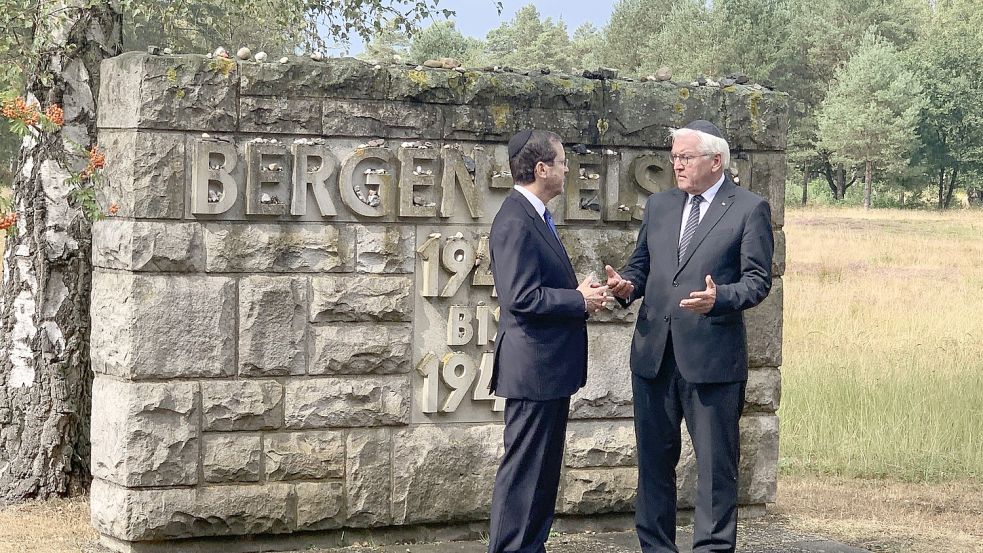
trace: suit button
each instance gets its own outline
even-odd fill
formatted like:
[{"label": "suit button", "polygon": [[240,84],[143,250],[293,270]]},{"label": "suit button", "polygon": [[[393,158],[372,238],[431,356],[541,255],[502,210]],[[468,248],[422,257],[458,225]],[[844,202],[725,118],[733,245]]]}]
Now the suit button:
[{"label": "suit button", "polygon": [[669,322],[670,321],[670,317],[669,316],[665,316],[664,319],[665,322]]},{"label": "suit button", "polygon": [[674,281],[672,283],[673,288],[674,287],[678,287],[678,282]]}]

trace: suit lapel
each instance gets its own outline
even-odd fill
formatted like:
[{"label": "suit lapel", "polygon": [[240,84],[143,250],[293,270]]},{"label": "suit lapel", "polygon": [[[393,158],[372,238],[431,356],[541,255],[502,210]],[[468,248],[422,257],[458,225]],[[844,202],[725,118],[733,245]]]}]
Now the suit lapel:
[{"label": "suit lapel", "polygon": [[565,249],[533,206],[519,191],[512,191],[512,197],[521,204],[526,213],[533,221],[533,225],[537,230],[541,236],[551,248],[567,269],[572,278],[576,281],[576,276],[568,255]]},{"label": "suit lapel", "polygon": [[[735,185],[726,177],[724,182],[697,228],[687,247],[687,250],[676,271],[676,275],[684,268],[708,234],[732,205],[735,194]],[[676,243],[678,248],[679,225],[677,225],[676,233],[677,239]],[[681,226],[681,214],[679,220]]]}]

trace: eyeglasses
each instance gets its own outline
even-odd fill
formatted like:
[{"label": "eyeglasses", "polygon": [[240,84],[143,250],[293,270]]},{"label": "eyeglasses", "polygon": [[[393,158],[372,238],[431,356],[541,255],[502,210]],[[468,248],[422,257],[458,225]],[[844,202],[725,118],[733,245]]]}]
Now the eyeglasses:
[{"label": "eyeglasses", "polygon": [[565,166],[563,167],[569,168],[569,162],[568,158],[564,158],[563,160],[557,160],[555,159],[551,161],[544,161],[544,163],[546,163],[552,166],[553,165],[559,161]]},{"label": "eyeglasses", "polygon": [[691,160],[702,157],[711,157],[717,154],[701,154],[694,156],[688,155],[684,155],[672,154],[668,157],[670,157],[671,162],[674,166],[678,162],[682,167],[686,167],[689,164]]}]

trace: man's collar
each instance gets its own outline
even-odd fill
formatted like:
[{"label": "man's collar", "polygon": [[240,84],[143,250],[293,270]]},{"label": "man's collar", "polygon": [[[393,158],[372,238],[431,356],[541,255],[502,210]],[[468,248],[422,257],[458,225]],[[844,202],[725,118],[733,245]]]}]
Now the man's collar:
[{"label": "man's collar", "polygon": [[[725,180],[723,172],[720,177],[716,183],[711,187],[703,193],[701,195],[707,204],[712,203],[713,199],[720,189]],[[693,194],[687,194],[688,200],[692,200],[694,196]]]},{"label": "man's collar", "polygon": [[544,217],[544,213],[546,209],[545,203],[534,194],[523,186],[515,183],[514,189],[520,192],[531,204],[540,216],[540,217]]}]

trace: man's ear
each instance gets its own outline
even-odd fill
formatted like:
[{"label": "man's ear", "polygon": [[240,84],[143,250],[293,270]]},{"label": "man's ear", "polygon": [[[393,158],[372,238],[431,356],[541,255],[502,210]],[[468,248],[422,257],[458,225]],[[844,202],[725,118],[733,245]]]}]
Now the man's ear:
[{"label": "man's ear", "polygon": [[538,161],[535,166],[534,171],[534,175],[538,177],[546,177],[548,172],[546,168],[546,164],[542,161]]}]

